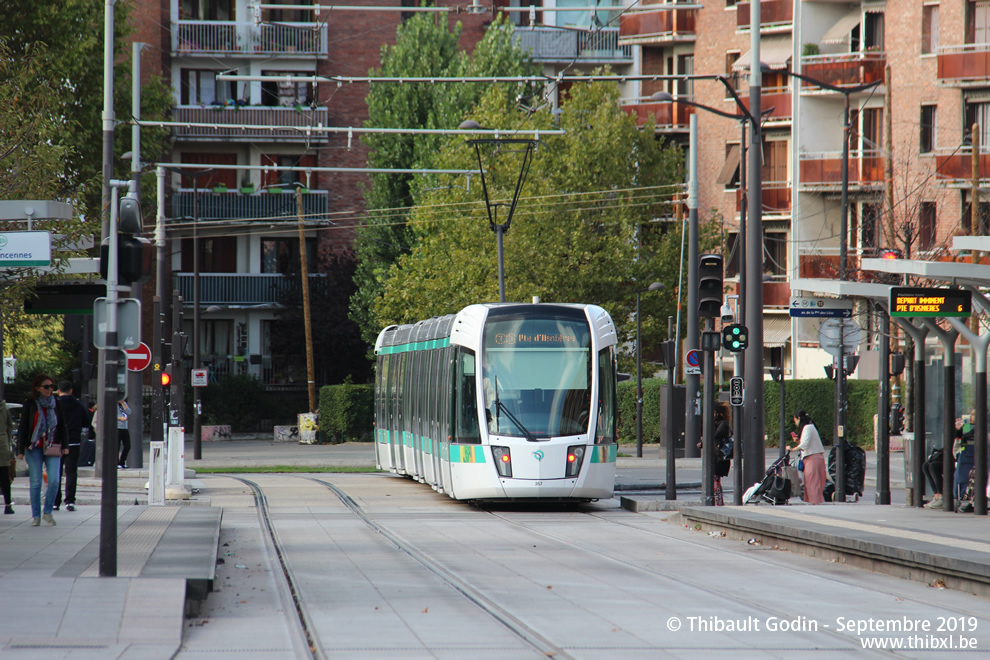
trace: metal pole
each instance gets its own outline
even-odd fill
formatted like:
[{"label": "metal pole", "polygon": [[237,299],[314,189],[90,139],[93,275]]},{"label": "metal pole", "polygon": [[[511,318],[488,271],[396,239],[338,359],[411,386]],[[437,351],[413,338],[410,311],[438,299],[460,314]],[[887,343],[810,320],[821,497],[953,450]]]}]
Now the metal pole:
[{"label": "metal pole", "polygon": [[878,417],[877,468],[875,503],[879,505],[887,505],[891,504],[889,463],[890,455],[889,435],[890,387],[889,360],[890,350],[889,342],[890,330],[890,319],[886,310],[879,308],[880,326],[879,361],[880,365],[879,384],[880,413]]},{"label": "metal pole", "polygon": [[[751,34],[751,58],[754,65],[750,67],[749,114],[758,120],[751,122],[749,177],[749,196],[746,244],[745,321],[750,341],[744,362],[745,386],[743,441],[745,483],[760,482],[765,474],[764,407],[763,366],[764,355],[763,336],[763,288],[762,275],[763,253],[762,201],[762,130],[759,120],[761,116],[762,73],[760,67],[760,29],[752,29]],[[750,26],[761,25],[760,2],[750,2]]]},{"label": "metal pole", "polygon": [[637,406],[636,423],[637,451],[637,457],[642,457],[642,409],[643,397],[641,380],[641,328],[640,305],[641,291],[636,291],[636,319],[637,323],[636,346],[637,375],[636,386],[636,402]]},{"label": "metal pole", "polygon": [[840,237],[839,256],[839,279],[844,281],[847,277],[848,255],[848,194],[849,172],[848,164],[849,156],[849,144],[850,132],[849,117],[850,97],[849,93],[844,93],[843,154],[841,164],[841,176],[842,180],[841,189]]},{"label": "metal pole", "polygon": [[[688,197],[689,223],[687,326],[685,345],[687,351],[699,349],[699,320],[698,297],[699,276],[698,269],[699,260],[698,209],[698,190],[697,167],[698,160],[697,123],[697,116],[692,114],[689,121],[690,132]],[[696,374],[687,374],[685,378],[686,388],[685,458],[699,457],[697,442],[701,436],[699,425],[701,408],[700,393],[700,377]]]},{"label": "metal pole", "polygon": [[[704,436],[702,447],[702,471],[703,505],[708,506],[714,506],[714,459],[715,455],[714,440],[714,416],[713,403],[715,396],[714,371],[714,351],[707,351],[703,352],[704,376],[703,419]],[[709,319],[706,324],[706,329],[710,331],[714,330],[714,319]]]},{"label": "metal pole", "polygon": [[[200,257],[198,223],[198,211],[199,177],[193,177],[194,184],[193,207],[194,211],[193,224],[193,263],[194,273],[193,286],[194,290],[193,313],[193,369],[202,369],[200,350]],[[201,411],[202,407],[200,387],[193,387],[194,402],[193,441],[193,458],[199,461],[202,457],[201,420]]]},{"label": "metal pole", "polygon": [[[143,469],[144,421],[143,372],[129,372],[127,373],[130,408],[129,429],[132,445],[128,461],[130,468]],[[140,129],[139,121],[135,121],[131,130],[131,174],[129,193],[140,200],[141,152]],[[134,120],[140,120],[141,87],[140,82],[141,63],[140,52],[144,44],[139,42],[132,42],[132,94],[131,113]],[[136,299],[143,304],[143,283],[135,282],[130,285],[130,297]]]},{"label": "metal pole", "polygon": [[307,379],[309,412],[313,414],[317,410],[316,399],[315,374],[309,286],[307,255],[305,235],[303,220],[303,206],[302,187],[297,185],[296,190],[297,213],[299,244],[301,264],[301,282],[304,317],[307,364]]},{"label": "metal pole", "polygon": [[783,365],[779,369],[780,374],[779,383],[779,453],[778,458],[782,458],[785,455],[787,442],[786,433],[786,413],[785,390],[785,371]]},{"label": "metal pole", "polygon": [[[504,223],[500,225],[496,225],[495,230],[497,241],[498,269],[499,297],[499,302],[506,302],[505,285],[504,253],[503,246],[503,238],[507,227]],[[497,214],[497,206],[496,211]]]},{"label": "metal pole", "polygon": [[[675,449],[676,441],[673,421],[674,393],[677,358],[676,360],[677,348],[676,343],[670,352],[671,364],[668,364],[667,411],[667,426],[666,467],[665,500],[676,500],[676,484]],[[673,317],[668,317],[668,342],[672,335],[676,335],[676,331],[672,331]]]},{"label": "metal pole", "polygon": [[835,424],[833,445],[835,453],[835,481],[834,502],[846,502],[845,468],[844,463],[845,445],[845,413],[844,391],[845,375],[845,326],[841,324],[839,334],[839,346],[838,355],[835,359],[835,367],[834,371],[835,383],[834,406],[834,418]]},{"label": "metal pole", "polygon": [[[950,324],[963,335],[973,348],[975,354],[976,370],[974,376],[974,432],[975,446],[974,451],[975,471],[974,514],[987,515],[987,498],[986,493],[987,473],[987,352],[990,336],[986,333],[978,335],[959,319],[949,318]],[[970,286],[974,299],[987,311],[982,293]],[[955,493],[943,489],[943,498],[950,497],[954,503]]]},{"label": "metal pole", "polygon": [[[914,484],[911,505],[918,508],[922,507],[925,488],[923,466],[926,448],[925,401],[926,403],[924,361],[924,341],[915,340],[915,359],[914,363],[915,377],[914,387],[915,391],[915,419],[914,423],[915,435],[911,466]],[[984,388],[983,395],[985,399],[986,393]],[[978,390],[975,395],[979,396]]]}]

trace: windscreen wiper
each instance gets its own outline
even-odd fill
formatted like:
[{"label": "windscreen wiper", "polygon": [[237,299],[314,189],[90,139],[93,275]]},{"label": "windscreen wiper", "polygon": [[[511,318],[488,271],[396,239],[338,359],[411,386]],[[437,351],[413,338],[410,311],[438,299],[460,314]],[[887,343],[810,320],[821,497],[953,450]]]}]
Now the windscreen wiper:
[{"label": "windscreen wiper", "polygon": [[530,442],[539,442],[539,441],[500,400],[499,396],[498,379],[494,376],[495,392],[495,397],[494,401],[496,408],[496,428],[498,428],[498,413],[503,410],[511,421],[521,430],[525,437]]}]

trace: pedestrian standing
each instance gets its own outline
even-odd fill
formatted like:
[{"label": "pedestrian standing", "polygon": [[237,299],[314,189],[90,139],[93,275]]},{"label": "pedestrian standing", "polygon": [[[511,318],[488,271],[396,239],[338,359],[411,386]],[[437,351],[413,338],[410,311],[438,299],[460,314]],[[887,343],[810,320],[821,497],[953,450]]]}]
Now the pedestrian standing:
[{"label": "pedestrian standing", "polygon": [[120,450],[118,468],[123,469],[127,467],[126,461],[130,448],[130,439],[128,427],[128,421],[130,409],[125,399],[120,399],[118,402],[117,427],[118,431],[118,442]]},{"label": "pedestrian standing", "polygon": [[[58,401],[61,406],[68,442],[68,449],[62,459],[62,470],[65,480],[65,502],[67,511],[75,511],[78,468],[82,438],[82,430],[89,425],[89,417],[88,410],[73,395],[72,383],[67,380],[61,380],[58,385]],[[60,476],[60,487],[56,497],[54,510],[59,510],[62,502],[61,475]]]},{"label": "pedestrian standing", "polygon": [[824,455],[824,448],[818,431],[807,412],[802,409],[794,413],[793,417],[794,423],[798,430],[796,434],[791,435],[799,440],[796,446],[788,446],[787,451],[793,451],[800,450],[804,468],[804,489],[803,500],[811,504],[822,504],[824,500],[824,489],[826,478],[826,469]]},{"label": "pedestrian standing", "polygon": [[[58,400],[53,391],[54,385],[53,380],[45,374],[40,374],[32,381],[31,394],[22,408],[18,434],[18,457],[27,461],[29,472],[30,500],[32,511],[32,526],[39,526],[43,517],[48,525],[56,525],[52,512],[56,495],[62,454],[68,451],[66,432]],[[47,471],[49,477],[42,509],[41,490],[43,479],[43,469]]]},{"label": "pedestrian standing", "polygon": [[15,449],[13,445],[14,431],[13,419],[5,401],[0,400],[0,490],[3,496],[5,506],[4,514],[13,514],[11,494],[11,485],[15,465],[12,461],[15,454]]}]

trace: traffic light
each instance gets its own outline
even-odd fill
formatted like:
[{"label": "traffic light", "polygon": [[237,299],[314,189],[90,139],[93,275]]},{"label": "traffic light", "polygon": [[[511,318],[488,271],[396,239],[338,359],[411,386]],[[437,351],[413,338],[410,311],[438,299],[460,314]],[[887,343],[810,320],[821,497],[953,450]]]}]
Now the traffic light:
[{"label": "traffic light", "polygon": [[904,353],[891,353],[889,357],[890,358],[889,365],[889,375],[892,377],[898,376],[902,374],[905,368],[905,358]]},{"label": "traffic light", "polygon": [[744,351],[748,346],[748,330],[743,324],[730,324],[722,327],[722,345],[727,351],[736,352]]},{"label": "traffic light", "polygon": [[[147,280],[150,275],[150,267],[146,268],[146,262],[150,262],[150,251],[145,247],[151,244],[137,236],[143,229],[140,207],[137,198],[125,197],[118,202],[118,283],[125,286]],[[104,280],[108,280],[109,246],[109,237],[100,245],[100,273]]]},{"label": "traffic light", "polygon": [[167,365],[160,373],[160,383],[163,388],[166,388],[170,386],[172,381],[172,365]]},{"label": "traffic light", "polygon": [[721,255],[713,254],[700,255],[698,270],[699,281],[698,290],[698,313],[700,317],[715,318],[720,316],[723,298],[723,259]]},{"label": "traffic light", "polygon": [[889,421],[889,434],[896,436],[902,434],[904,426],[904,409],[902,405],[898,403],[893,403],[890,408]]}]

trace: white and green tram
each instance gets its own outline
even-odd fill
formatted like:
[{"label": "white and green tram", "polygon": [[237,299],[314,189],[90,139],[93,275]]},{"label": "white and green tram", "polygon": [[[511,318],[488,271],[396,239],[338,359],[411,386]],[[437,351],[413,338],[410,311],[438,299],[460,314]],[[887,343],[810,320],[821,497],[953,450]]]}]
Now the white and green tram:
[{"label": "white and green tram", "polygon": [[616,329],[607,311],[594,305],[492,303],[471,305],[456,314],[383,329],[377,340],[375,445],[378,467],[430,484],[436,490],[458,500],[594,500],[613,496],[616,454]]}]

